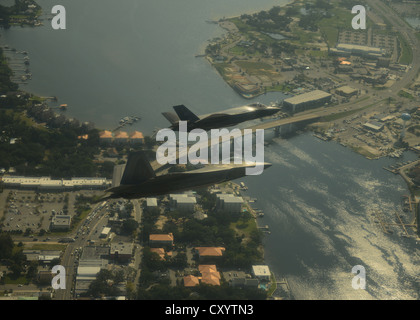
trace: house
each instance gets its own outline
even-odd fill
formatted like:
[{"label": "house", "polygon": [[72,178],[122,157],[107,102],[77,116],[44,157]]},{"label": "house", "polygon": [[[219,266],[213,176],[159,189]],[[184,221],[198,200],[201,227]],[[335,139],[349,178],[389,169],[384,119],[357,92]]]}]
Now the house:
[{"label": "house", "polygon": [[144,138],[143,133],[138,131],[133,131],[129,136],[129,140],[130,144],[135,145],[140,145],[144,144]]},{"label": "house", "polygon": [[225,248],[221,247],[197,247],[193,249],[195,249],[199,256],[199,260],[201,261],[208,260],[212,260],[217,259],[223,256],[223,252],[225,251]]},{"label": "house", "polygon": [[150,234],[149,237],[149,245],[152,246],[156,247],[167,246],[171,246],[172,248],[174,239],[172,232],[168,234]]},{"label": "house", "polygon": [[114,137],[114,142],[117,144],[125,144],[129,141],[129,137],[127,132],[121,131],[117,133],[116,133]]},{"label": "house", "polygon": [[199,278],[195,276],[192,275],[188,275],[183,278],[185,288],[186,287],[193,287],[199,285]]},{"label": "house", "polygon": [[103,130],[105,131],[100,132],[99,136],[99,140],[101,144],[111,144],[113,137],[112,132],[107,130]]},{"label": "house", "polygon": [[220,281],[221,277],[220,273],[217,270],[216,265],[199,265],[198,267],[201,274],[201,279],[200,277],[201,282],[206,284],[213,285],[220,285]]},{"label": "house", "polygon": [[172,256],[172,252],[171,251],[165,252],[165,249],[163,248],[150,248],[150,251],[158,254],[161,260],[165,260],[165,256],[169,256],[170,257]]}]

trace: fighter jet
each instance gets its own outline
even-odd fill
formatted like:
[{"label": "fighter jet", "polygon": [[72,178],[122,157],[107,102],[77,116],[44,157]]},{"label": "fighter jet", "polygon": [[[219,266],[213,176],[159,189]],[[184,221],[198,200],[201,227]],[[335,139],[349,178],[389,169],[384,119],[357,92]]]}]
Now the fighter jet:
[{"label": "fighter jet", "polygon": [[163,116],[171,123],[170,129],[174,130],[178,130],[179,126],[179,121],[187,121],[187,130],[189,131],[198,128],[206,130],[229,127],[246,121],[270,116],[280,111],[280,107],[268,106],[258,103],[252,104],[229,109],[222,111],[200,116],[196,115],[183,105],[178,105],[173,107],[176,113],[168,112],[162,112]]},{"label": "fighter jet", "polygon": [[[107,190],[107,194],[98,201],[102,201],[107,199],[118,198],[133,199],[145,197],[151,197],[206,186],[217,184],[232,180],[245,176],[245,168],[252,167],[256,165],[238,164],[209,165],[199,169],[183,172],[176,172],[160,175],[156,175],[149,162],[142,151],[130,153],[119,184]],[[261,163],[265,168],[271,167],[271,163]]]}]

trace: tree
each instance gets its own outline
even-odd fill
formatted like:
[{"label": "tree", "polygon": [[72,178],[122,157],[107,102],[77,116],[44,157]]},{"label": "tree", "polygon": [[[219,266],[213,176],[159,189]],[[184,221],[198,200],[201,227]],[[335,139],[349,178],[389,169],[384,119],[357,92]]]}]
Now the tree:
[{"label": "tree", "polygon": [[14,245],[14,243],[10,235],[5,233],[1,233],[0,236],[0,260],[3,259],[10,259],[12,256],[12,252]]},{"label": "tree", "polygon": [[122,225],[122,229],[123,233],[127,234],[131,234],[135,231],[136,231],[139,226],[139,223],[133,219],[128,219],[124,221]]}]

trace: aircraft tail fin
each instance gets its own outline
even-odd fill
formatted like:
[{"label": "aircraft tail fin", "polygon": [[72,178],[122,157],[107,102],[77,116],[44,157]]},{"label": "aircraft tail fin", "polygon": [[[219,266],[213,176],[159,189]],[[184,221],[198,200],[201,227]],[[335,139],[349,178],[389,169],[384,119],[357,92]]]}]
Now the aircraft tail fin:
[{"label": "aircraft tail fin", "polygon": [[171,112],[163,112],[162,115],[173,125],[174,125],[179,122],[180,119],[179,118],[177,115]]},{"label": "aircraft tail fin", "polygon": [[125,167],[124,172],[121,179],[120,185],[134,185],[150,179],[156,176],[154,171],[151,166],[146,156],[142,151],[140,151],[129,154],[126,166]]},{"label": "aircraft tail fin", "polygon": [[173,107],[179,118],[184,121],[194,121],[192,122],[199,120],[199,117],[198,117],[185,106],[183,105],[178,105]]}]

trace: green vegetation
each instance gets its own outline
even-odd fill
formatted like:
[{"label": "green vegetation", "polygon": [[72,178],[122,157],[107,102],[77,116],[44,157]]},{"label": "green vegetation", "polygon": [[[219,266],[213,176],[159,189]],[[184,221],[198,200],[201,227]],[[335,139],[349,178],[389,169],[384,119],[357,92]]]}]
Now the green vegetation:
[{"label": "green vegetation", "polygon": [[[0,27],[5,29],[9,29],[11,25],[34,25],[37,18],[41,12],[41,8],[35,1],[31,0],[15,0],[15,5],[8,7],[0,5]],[[32,5],[36,7],[33,9],[28,9],[28,5]]]},{"label": "green vegetation", "polygon": [[413,56],[411,47],[407,42],[405,38],[399,34],[398,36],[399,44],[401,52],[399,58],[399,63],[402,64],[408,65],[412,62]]},{"label": "green vegetation", "polygon": [[402,97],[404,97],[411,100],[414,100],[414,97],[409,93],[403,90],[402,90],[398,92],[398,95]]},{"label": "green vegetation", "polygon": [[97,275],[95,280],[91,283],[88,290],[86,294],[81,294],[81,296],[88,296],[92,297],[99,298],[103,296],[113,296],[115,297],[121,295],[121,290],[116,286],[124,281],[125,277],[124,276],[124,272],[122,271],[113,272],[105,269],[102,269]]},{"label": "green vegetation", "polygon": [[6,276],[1,279],[0,284],[10,283],[13,284],[22,284],[29,283],[33,275],[33,268],[26,268],[27,263],[26,258],[22,251],[23,249],[23,245],[15,245],[9,233],[0,232],[0,261],[4,261],[10,271]]},{"label": "green vegetation", "polygon": [[277,282],[274,274],[272,273],[271,272],[270,281],[270,287],[267,292],[267,296],[270,297],[271,297],[274,292],[276,291],[277,287]]},{"label": "green vegetation", "polygon": [[67,245],[63,244],[48,244],[40,243],[36,243],[34,244],[29,245],[25,246],[29,249],[36,250],[44,250],[59,251],[63,251],[65,250]]},{"label": "green vegetation", "polygon": [[139,289],[137,299],[142,300],[198,300],[264,300],[266,297],[266,293],[259,289],[251,289],[247,288],[241,289],[232,287],[227,284],[223,284],[220,286],[214,286],[203,284],[201,284],[192,288],[186,288],[182,286],[178,286],[172,287],[166,284],[158,284],[147,289],[141,288]]}]

